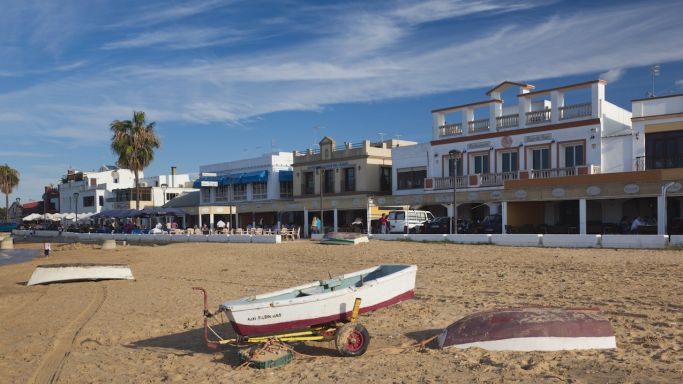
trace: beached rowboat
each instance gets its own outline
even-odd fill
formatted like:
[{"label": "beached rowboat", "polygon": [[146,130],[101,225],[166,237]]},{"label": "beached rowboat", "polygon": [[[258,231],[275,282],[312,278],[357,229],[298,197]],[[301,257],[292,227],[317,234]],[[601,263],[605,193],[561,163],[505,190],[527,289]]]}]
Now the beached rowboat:
[{"label": "beached rowboat", "polygon": [[[204,297],[205,339],[209,347],[245,342],[256,343],[274,339],[281,341],[322,341],[335,340],[339,352],[346,356],[361,356],[367,348],[370,338],[366,329],[355,321],[358,315],[383,308],[413,297],[417,269],[416,265],[381,265],[375,267],[295,287],[260,295],[227,301],[220,305],[216,312],[210,312],[207,307],[207,295],[205,290],[199,287],[193,288],[203,292]],[[220,324],[223,317],[229,322],[237,335],[236,339],[223,339],[209,322]],[[210,338],[210,334],[218,338]]]},{"label": "beached rowboat", "polygon": [[413,297],[417,267],[413,265],[381,265],[375,267],[279,291],[224,302],[219,309],[225,311],[235,331],[240,335],[255,335],[302,329],[310,326],[345,320],[350,315],[356,298],[361,298],[360,314],[380,309]]}]

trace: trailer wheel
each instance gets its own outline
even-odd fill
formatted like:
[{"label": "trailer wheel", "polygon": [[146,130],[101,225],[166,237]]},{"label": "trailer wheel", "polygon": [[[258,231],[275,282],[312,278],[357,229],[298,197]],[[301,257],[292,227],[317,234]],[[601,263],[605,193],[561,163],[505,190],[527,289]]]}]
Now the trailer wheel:
[{"label": "trailer wheel", "polygon": [[370,336],[366,328],[362,325],[358,323],[347,323],[338,329],[335,338],[336,348],[341,355],[347,357],[354,357],[363,355],[366,351],[370,342]]}]

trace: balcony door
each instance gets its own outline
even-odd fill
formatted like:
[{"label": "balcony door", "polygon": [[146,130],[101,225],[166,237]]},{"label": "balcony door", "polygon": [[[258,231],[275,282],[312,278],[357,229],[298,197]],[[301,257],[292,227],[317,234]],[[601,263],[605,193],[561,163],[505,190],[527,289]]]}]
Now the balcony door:
[{"label": "balcony door", "polygon": [[646,133],[646,167],[650,169],[673,168],[683,167],[683,131],[670,131],[672,132],[650,133]]},{"label": "balcony door", "polygon": [[457,159],[452,159],[447,156],[444,157],[447,162],[448,166],[448,177],[453,177],[455,173],[455,176],[463,176],[463,164],[462,157],[461,157]]},{"label": "balcony door", "polygon": [[561,152],[563,155],[564,159],[563,163],[565,168],[569,168],[577,166],[585,165],[584,154],[585,154],[584,143],[574,143],[572,144],[566,144],[562,146]]},{"label": "balcony door", "polygon": [[516,172],[518,169],[518,152],[514,151],[515,152],[505,152],[501,153],[501,158],[500,156],[501,164],[501,172]]},{"label": "balcony door", "polygon": [[550,168],[550,152],[549,148],[545,147],[546,148],[541,148],[531,149],[531,170],[541,170]]},{"label": "balcony door", "polygon": [[471,157],[473,165],[474,174],[490,174],[490,168],[489,154],[487,153],[485,154],[476,154]]}]

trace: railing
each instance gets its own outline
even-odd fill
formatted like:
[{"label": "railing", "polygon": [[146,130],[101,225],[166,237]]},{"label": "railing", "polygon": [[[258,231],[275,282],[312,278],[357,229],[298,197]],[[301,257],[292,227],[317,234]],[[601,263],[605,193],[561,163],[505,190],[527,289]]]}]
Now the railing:
[{"label": "railing", "polygon": [[496,128],[499,129],[513,128],[518,127],[519,123],[519,115],[517,114],[509,114],[511,115],[507,115],[496,117]]},{"label": "railing", "polygon": [[478,120],[469,121],[468,124],[468,130],[470,133],[477,132],[488,131],[489,129],[489,119],[480,119]]},{"label": "railing", "polygon": [[644,156],[639,156],[635,158],[634,165],[634,170],[637,171],[642,171],[646,170],[646,157]]},{"label": "railing", "polygon": [[518,179],[518,172],[501,172],[503,173],[485,174],[480,175],[480,186],[498,186],[503,185],[505,180],[513,180]]},{"label": "railing", "polygon": [[551,120],[551,109],[544,109],[544,110],[528,112],[526,114],[526,124],[538,124],[548,122]]},{"label": "railing", "polygon": [[644,157],[645,167],[647,169],[658,169],[679,168],[683,168],[683,155],[674,155],[672,156],[659,156],[661,157],[652,156]]},{"label": "railing", "polygon": [[440,136],[444,136],[459,135],[463,133],[462,128],[460,123],[453,123],[449,124],[446,124],[439,127],[439,134]]},{"label": "railing", "polygon": [[557,168],[538,170],[530,170],[530,178],[537,179],[552,178],[556,177],[573,176],[577,175],[577,167],[568,167],[566,168]]},{"label": "railing", "polygon": [[589,174],[600,174],[601,172],[601,167],[598,165],[590,165],[589,172]]},{"label": "railing", "polygon": [[[438,190],[444,190],[453,189],[453,177],[438,177],[432,178],[434,183],[433,189]],[[456,182],[457,188],[466,188],[466,180],[465,176],[458,176]]]},{"label": "railing", "polygon": [[559,119],[564,120],[590,116],[592,115],[592,103],[588,102],[586,103],[582,103],[564,106],[559,108]]}]

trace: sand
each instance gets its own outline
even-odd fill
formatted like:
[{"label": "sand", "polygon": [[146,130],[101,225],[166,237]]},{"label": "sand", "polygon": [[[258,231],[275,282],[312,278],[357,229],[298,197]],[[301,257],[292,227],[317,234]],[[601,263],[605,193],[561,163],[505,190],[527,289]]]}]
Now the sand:
[{"label": "sand", "polygon": [[[683,370],[683,251],[603,250],[575,250],[375,241],[357,246],[335,246],[301,241],[276,245],[240,244],[181,244],[162,246],[131,246],[105,251],[91,244],[54,245],[49,263],[88,262],[128,263],[137,281],[86,282],[25,287],[35,265],[46,263],[44,259],[0,267],[0,383],[49,382],[74,383],[104,382],[127,383],[187,382],[330,383],[337,382],[406,383],[477,382],[680,382]],[[200,285],[208,290],[212,309],[226,299],[261,293],[385,263],[413,263],[418,265],[416,298],[359,318],[373,337],[367,354],[357,358],[339,358],[333,343],[295,343],[295,350],[315,358],[296,357],[292,364],[270,370],[238,369],[237,349],[230,347],[217,351],[208,349],[202,341],[202,306],[200,294],[190,288]],[[398,348],[430,337],[460,317],[479,310],[504,306],[521,306],[526,304],[577,307],[601,307],[615,329],[619,349],[607,351],[519,352],[490,352],[479,349],[438,351],[431,343],[427,348]],[[19,244],[15,246],[40,248],[41,244]]]}]

